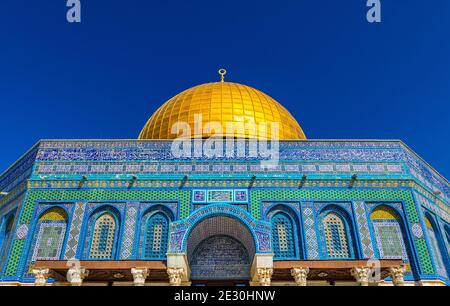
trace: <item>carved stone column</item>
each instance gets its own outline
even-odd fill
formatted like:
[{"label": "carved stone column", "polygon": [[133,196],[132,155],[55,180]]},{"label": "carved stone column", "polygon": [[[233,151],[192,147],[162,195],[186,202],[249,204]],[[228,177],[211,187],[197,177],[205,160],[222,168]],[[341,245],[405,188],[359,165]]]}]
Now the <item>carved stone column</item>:
[{"label": "carved stone column", "polygon": [[396,286],[404,286],[404,274],[406,270],[404,266],[402,265],[403,266],[395,267],[390,267],[389,270],[390,274],[392,278],[393,284]]},{"label": "carved stone column", "polygon": [[291,274],[294,278],[297,285],[298,286],[306,286],[307,284],[307,276],[309,272],[309,268],[303,268],[299,267],[301,268],[292,268],[291,270]]},{"label": "carved stone column", "polygon": [[89,272],[88,270],[84,268],[73,267],[69,269],[67,273],[67,277],[68,283],[69,281],[72,286],[81,286],[83,282],[84,278],[88,276]]},{"label": "carved stone column", "polygon": [[185,285],[190,285],[189,279],[190,275],[190,268],[188,262],[186,253],[167,253],[167,272],[169,276],[170,285],[174,286]]},{"label": "carved stone column", "polygon": [[360,286],[368,286],[369,280],[369,276],[370,268],[368,267],[355,267],[351,269],[351,274],[356,280]]},{"label": "carved stone column", "polygon": [[180,286],[182,281],[183,274],[185,273],[184,270],[184,268],[169,268],[171,267],[167,268],[167,273],[169,277],[169,280],[170,286]]},{"label": "carved stone column", "polygon": [[32,272],[33,273],[35,277],[35,281],[34,285],[37,286],[45,286],[47,282],[48,279],[49,269],[33,269]]},{"label": "carved stone column", "polygon": [[131,271],[134,281],[134,286],[143,286],[145,285],[145,281],[149,274],[149,272],[147,268],[132,268]]},{"label": "carved stone column", "polygon": [[273,273],[273,268],[257,268],[257,272],[259,284],[261,286],[270,286],[271,282],[271,277]]}]

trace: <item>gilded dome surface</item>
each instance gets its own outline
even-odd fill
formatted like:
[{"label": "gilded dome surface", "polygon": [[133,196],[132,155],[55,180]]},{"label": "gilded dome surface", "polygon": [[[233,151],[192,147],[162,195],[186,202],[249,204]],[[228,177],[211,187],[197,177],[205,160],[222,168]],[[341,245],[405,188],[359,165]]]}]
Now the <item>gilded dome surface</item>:
[{"label": "gilded dome surface", "polygon": [[[199,85],[186,90],[175,96],[162,105],[150,118],[139,135],[139,139],[175,139],[178,134],[172,134],[172,126],[177,122],[185,122],[189,124],[191,138],[206,138],[211,136],[206,129],[194,129],[194,115],[201,115],[202,127],[209,122],[219,122],[223,130],[210,129],[213,135],[219,137],[229,137],[253,139],[271,139],[271,128],[273,122],[278,123],[279,140],[293,140],[306,139],[304,132],[292,115],[282,105],[266,94],[249,86],[230,82],[216,82]],[[231,123],[236,127],[232,130],[226,128],[227,124]]]}]

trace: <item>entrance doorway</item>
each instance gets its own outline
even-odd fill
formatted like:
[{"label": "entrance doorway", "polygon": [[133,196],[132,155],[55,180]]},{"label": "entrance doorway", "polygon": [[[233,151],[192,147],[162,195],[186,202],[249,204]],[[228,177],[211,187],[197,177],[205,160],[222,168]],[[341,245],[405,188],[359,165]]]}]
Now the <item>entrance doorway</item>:
[{"label": "entrance doorway", "polygon": [[250,259],[248,251],[242,243],[235,238],[225,235],[215,235],[205,239],[199,243],[193,252],[190,261],[192,285],[226,286],[247,285],[250,278]]}]

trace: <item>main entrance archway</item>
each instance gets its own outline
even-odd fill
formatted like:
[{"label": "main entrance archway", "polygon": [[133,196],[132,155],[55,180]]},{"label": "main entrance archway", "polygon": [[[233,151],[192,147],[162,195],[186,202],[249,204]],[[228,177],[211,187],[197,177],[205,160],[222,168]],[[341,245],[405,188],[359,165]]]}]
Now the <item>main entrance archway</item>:
[{"label": "main entrance archway", "polygon": [[250,278],[250,266],[255,253],[255,243],[252,235],[247,227],[239,221],[231,217],[225,216],[216,216],[205,219],[198,223],[190,233],[187,244],[187,254],[191,273],[190,278],[194,281],[248,281]]},{"label": "main entrance archway", "polygon": [[223,235],[216,235],[203,240],[194,251],[190,262],[191,274],[191,280],[217,280],[221,281],[230,280],[248,280],[250,277],[250,259],[247,251],[243,244],[237,240],[229,236]]}]

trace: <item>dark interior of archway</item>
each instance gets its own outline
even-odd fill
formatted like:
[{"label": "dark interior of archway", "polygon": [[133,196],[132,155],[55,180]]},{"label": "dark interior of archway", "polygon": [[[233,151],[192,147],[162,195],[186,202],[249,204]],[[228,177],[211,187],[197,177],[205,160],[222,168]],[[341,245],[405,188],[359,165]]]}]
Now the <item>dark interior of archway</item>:
[{"label": "dark interior of archway", "polygon": [[219,281],[232,280],[249,280],[250,276],[250,260],[249,253],[241,242],[227,235],[216,235],[205,239],[197,246],[193,253],[190,261],[191,277],[192,281],[201,280]]}]

